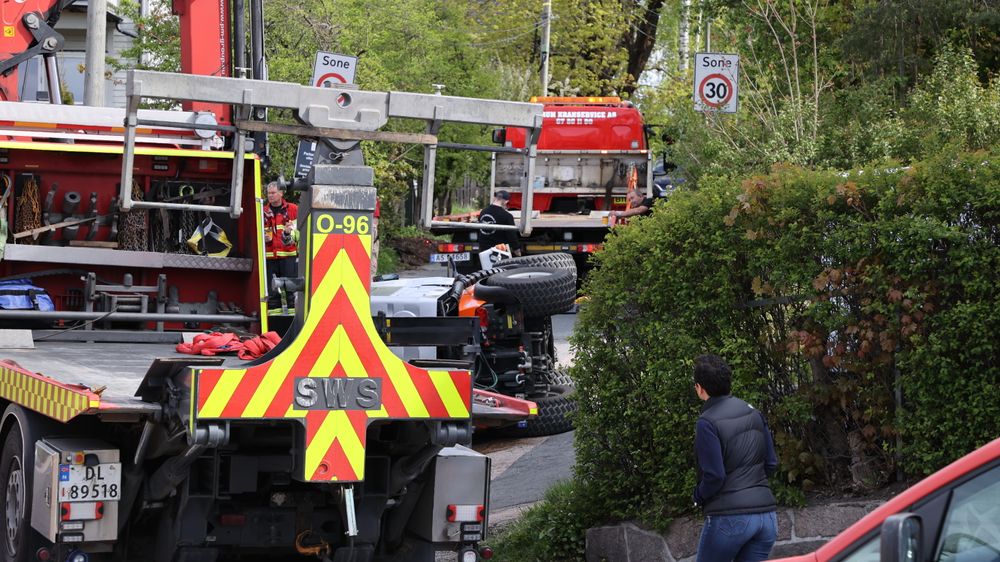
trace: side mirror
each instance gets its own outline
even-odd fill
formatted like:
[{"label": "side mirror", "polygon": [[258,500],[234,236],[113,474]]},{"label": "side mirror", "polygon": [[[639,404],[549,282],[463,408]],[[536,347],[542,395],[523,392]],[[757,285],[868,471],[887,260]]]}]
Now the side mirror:
[{"label": "side mirror", "polygon": [[499,145],[504,145],[506,141],[506,129],[500,128],[492,130],[492,138],[493,142]]},{"label": "side mirror", "polygon": [[918,562],[923,559],[920,552],[922,543],[922,525],[920,517],[911,513],[903,513],[890,516],[883,523],[881,527],[880,562]]}]

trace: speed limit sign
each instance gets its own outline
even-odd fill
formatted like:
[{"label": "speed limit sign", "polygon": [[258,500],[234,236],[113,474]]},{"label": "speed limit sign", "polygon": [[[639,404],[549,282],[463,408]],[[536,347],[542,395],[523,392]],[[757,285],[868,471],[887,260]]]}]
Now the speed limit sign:
[{"label": "speed limit sign", "polygon": [[738,105],[738,82],[739,56],[734,54],[708,53],[697,53],[696,58],[694,89],[694,102],[696,111],[712,111],[726,113],[736,113]]}]

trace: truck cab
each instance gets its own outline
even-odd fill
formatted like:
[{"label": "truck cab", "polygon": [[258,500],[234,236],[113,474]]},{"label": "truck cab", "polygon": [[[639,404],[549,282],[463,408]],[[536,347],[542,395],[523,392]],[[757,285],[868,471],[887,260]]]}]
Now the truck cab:
[{"label": "truck cab", "polygon": [[996,439],[938,471],[889,501],[848,528],[816,551],[800,556],[782,559],[778,562],[944,562],[1000,562],[1000,439]]},{"label": "truck cab", "polygon": [[[505,190],[510,192],[510,210],[517,222],[523,254],[567,253],[573,256],[580,271],[587,271],[589,254],[599,250],[610,227],[609,212],[628,208],[626,194],[632,189],[651,197],[653,193],[653,162],[641,113],[632,103],[616,97],[534,97],[530,101],[543,104],[543,114],[535,152],[531,147],[532,138],[525,128],[508,127],[494,131],[493,140],[498,145],[491,160],[490,191]],[[476,269],[476,253],[483,251],[478,242],[477,213],[436,217],[428,225],[435,234],[448,235],[451,243],[441,243],[431,260],[444,263],[453,262],[460,273],[470,273]],[[532,164],[528,157],[534,152],[536,156]]]}]

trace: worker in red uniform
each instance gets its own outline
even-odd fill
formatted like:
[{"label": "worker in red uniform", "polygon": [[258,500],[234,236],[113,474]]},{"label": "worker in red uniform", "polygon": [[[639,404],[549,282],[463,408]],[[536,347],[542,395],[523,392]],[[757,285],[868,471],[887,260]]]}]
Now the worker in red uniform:
[{"label": "worker in red uniform", "polygon": [[[274,276],[292,278],[297,277],[298,232],[297,225],[298,208],[296,204],[287,202],[284,197],[285,189],[277,182],[272,182],[267,185],[266,194],[268,203],[263,209],[267,281],[269,289],[268,309],[281,307],[281,295],[270,286]],[[289,294],[286,305],[294,307],[294,294]]]}]

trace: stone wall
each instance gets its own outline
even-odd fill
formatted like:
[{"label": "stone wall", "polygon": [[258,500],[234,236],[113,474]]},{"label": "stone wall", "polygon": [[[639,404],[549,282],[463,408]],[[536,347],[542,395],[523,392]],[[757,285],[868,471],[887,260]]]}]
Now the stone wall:
[{"label": "stone wall", "polygon": [[[674,521],[664,535],[644,529],[632,523],[588,529],[586,539],[586,562],[694,562],[702,524],[702,518],[686,518]],[[778,509],[778,538],[771,554],[772,559],[808,553],[817,548],[881,504],[876,501],[866,501],[829,504],[798,509]]]}]

